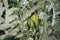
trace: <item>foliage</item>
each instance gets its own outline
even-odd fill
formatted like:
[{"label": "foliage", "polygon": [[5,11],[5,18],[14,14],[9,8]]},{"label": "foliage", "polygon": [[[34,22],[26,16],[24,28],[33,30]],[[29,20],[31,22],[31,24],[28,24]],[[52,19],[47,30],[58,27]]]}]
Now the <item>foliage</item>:
[{"label": "foliage", "polygon": [[[33,39],[38,40],[60,40],[60,0],[0,0],[0,40],[35,40]],[[31,32],[28,30],[28,26],[27,21],[31,15],[31,13],[35,11],[36,9],[37,11],[37,16],[38,14],[40,21],[39,19],[40,23],[38,27],[37,25],[37,28],[32,29],[35,31]]]}]

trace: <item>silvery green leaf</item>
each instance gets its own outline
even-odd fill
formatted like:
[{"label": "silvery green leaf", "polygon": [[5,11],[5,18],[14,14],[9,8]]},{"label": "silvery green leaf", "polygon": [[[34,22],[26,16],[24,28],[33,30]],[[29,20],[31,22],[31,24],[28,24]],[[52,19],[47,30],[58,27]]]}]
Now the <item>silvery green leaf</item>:
[{"label": "silvery green leaf", "polygon": [[26,40],[32,40],[34,39],[30,37]]}]

